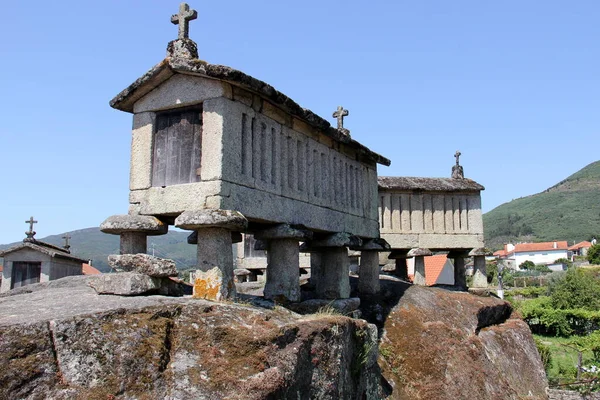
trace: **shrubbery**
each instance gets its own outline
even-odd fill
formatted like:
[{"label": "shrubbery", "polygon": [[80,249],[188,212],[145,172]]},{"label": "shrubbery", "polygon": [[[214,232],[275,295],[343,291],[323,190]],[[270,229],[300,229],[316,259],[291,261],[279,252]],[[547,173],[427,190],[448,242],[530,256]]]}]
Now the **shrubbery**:
[{"label": "shrubbery", "polygon": [[595,244],[590,247],[587,254],[587,260],[591,263],[589,264],[593,264],[597,265],[600,264],[600,244]]}]

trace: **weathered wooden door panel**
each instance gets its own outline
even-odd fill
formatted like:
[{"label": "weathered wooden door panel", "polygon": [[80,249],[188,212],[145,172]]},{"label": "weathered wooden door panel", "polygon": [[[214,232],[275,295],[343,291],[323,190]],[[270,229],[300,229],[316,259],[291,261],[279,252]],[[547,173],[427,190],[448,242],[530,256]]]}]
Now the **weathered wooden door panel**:
[{"label": "weathered wooden door panel", "polygon": [[195,182],[199,180],[199,172],[201,157],[202,119],[202,110],[198,108],[161,114],[157,116],[154,144],[152,175],[152,186],[165,186]]},{"label": "weathered wooden door panel", "polygon": [[20,287],[40,282],[41,272],[41,262],[13,262],[13,267],[11,279],[11,289]]}]

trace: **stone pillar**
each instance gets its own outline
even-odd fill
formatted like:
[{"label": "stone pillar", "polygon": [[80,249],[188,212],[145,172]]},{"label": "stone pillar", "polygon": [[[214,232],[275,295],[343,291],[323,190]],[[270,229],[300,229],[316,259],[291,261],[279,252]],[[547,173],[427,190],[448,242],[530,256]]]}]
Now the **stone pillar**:
[{"label": "stone pillar", "polygon": [[467,290],[466,273],[466,265],[465,260],[468,256],[468,252],[464,251],[452,251],[448,254],[448,258],[453,259],[454,273],[454,286],[461,290]]},{"label": "stone pillar", "polygon": [[423,248],[414,248],[409,251],[407,255],[409,257],[415,257],[414,268],[414,274],[413,283],[416,285],[426,286],[426,279],[425,262],[424,257],[433,255],[430,250]]},{"label": "stone pillar", "polygon": [[287,302],[299,302],[301,299],[300,282],[299,247],[299,241],[312,238],[312,232],[299,227],[295,227],[285,224],[280,224],[262,231],[255,232],[254,237],[258,240],[267,242],[267,259],[266,282],[264,290],[264,298]]},{"label": "stone pillar", "polygon": [[358,287],[360,294],[375,294],[380,291],[379,268],[379,251],[389,251],[390,247],[389,244],[382,239],[374,239],[366,242],[360,247],[354,247],[353,249],[361,251],[359,275]]},{"label": "stone pillar", "polygon": [[394,275],[403,280],[408,282],[408,274],[407,257],[408,249],[403,249],[399,250],[395,249],[390,254],[388,258],[390,259],[394,259],[396,267],[395,270]]},{"label": "stone pillar", "polygon": [[[318,276],[313,275],[317,297],[323,299],[340,299],[349,298],[350,294],[348,247],[360,247],[362,240],[347,233],[335,233],[311,242],[309,247],[317,250],[319,254]],[[311,269],[313,268],[312,259],[315,253],[311,253]]]},{"label": "stone pillar", "polygon": [[158,219],[152,216],[132,215],[114,215],[105,220],[100,226],[102,232],[110,234],[116,234],[120,235],[120,254],[136,254],[141,253],[145,254],[147,251],[147,236],[152,235],[161,235],[166,234],[168,230],[168,226]]},{"label": "stone pillar", "polygon": [[232,231],[244,231],[247,227],[247,220],[242,214],[236,211],[213,209],[204,209],[192,211],[185,211],[175,219],[175,226],[183,229],[197,231],[197,266],[196,281],[194,285],[194,296],[211,300],[218,300],[235,297],[235,289],[233,272]]},{"label": "stone pillar", "polygon": [[484,248],[478,248],[470,251],[469,256],[473,257],[474,261],[473,279],[472,288],[486,288],[488,287],[486,267],[486,261],[485,257],[492,254],[490,251]]}]

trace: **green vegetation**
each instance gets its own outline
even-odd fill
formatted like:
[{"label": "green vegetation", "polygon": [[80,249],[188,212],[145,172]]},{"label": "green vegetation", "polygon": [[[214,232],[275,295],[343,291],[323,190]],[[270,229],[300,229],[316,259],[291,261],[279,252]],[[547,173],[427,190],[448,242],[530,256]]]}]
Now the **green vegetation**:
[{"label": "green vegetation", "polygon": [[571,243],[590,239],[595,236],[600,237],[600,204],[597,200],[600,195],[600,160],[587,166],[544,192],[511,201],[502,205],[483,215],[486,243],[488,247],[495,248],[501,248],[503,244],[512,241],[536,241],[567,240]]},{"label": "green vegetation", "polygon": [[541,287],[508,290],[506,299],[512,303],[529,325],[535,337],[537,346],[551,385],[559,385],[582,392],[600,391],[600,268],[570,268],[567,272],[547,274],[547,286]]},{"label": "green vegetation", "polygon": [[596,265],[600,264],[600,244],[596,244],[592,246],[591,246],[587,254],[587,260],[592,264]]}]

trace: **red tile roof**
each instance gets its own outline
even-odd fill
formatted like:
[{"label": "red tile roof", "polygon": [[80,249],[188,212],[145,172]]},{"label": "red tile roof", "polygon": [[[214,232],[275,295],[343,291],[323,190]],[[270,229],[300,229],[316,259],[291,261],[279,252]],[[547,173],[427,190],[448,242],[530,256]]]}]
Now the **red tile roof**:
[{"label": "red tile roof", "polygon": [[94,275],[101,274],[101,272],[92,266],[86,263],[85,263],[83,264],[82,265],[82,269],[83,275]]},{"label": "red tile roof", "polygon": [[569,247],[568,250],[578,250],[582,248],[588,248],[592,246],[591,242],[587,241],[583,241],[581,242]]},{"label": "red tile roof", "polygon": [[499,250],[495,252],[492,254],[495,256],[503,257],[507,255],[509,253],[505,250]]},{"label": "red tile roof", "polygon": [[[435,285],[447,261],[447,255],[443,254],[442,255],[424,256],[425,264],[425,271],[426,285],[430,286]],[[414,276],[413,274],[409,274],[410,281]]]},{"label": "red tile roof", "polygon": [[[516,244],[514,250],[508,253],[535,252],[543,251],[560,250],[568,250],[568,245],[567,241],[557,241],[555,242],[529,243],[524,243]],[[556,244],[556,247],[553,246]]]},{"label": "red tile roof", "polygon": [[3,267],[4,266],[0,265],[0,273],[4,272],[3,271]]}]

